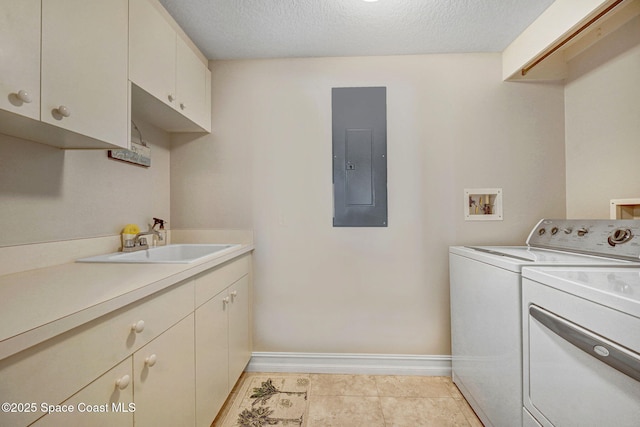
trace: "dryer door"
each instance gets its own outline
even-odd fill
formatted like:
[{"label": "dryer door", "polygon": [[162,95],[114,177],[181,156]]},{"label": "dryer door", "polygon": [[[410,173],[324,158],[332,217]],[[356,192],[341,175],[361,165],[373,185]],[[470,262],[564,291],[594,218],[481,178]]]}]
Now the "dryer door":
[{"label": "dryer door", "polygon": [[[527,352],[525,356],[525,376],[529,377],[525,384],[525,406],[544,426],[637,426],[640,418],[640,355],[621,344],[612,341],[595,331],[585,328],[571,320],[571,313],[554,313],[540,306],[542,301],[528,305]],[[613,310],[575,297],[570,311],[578,309],[584,313]],[[625,322],[618,327],[632,331],[640,327],[640,320],[626,315]]]}]

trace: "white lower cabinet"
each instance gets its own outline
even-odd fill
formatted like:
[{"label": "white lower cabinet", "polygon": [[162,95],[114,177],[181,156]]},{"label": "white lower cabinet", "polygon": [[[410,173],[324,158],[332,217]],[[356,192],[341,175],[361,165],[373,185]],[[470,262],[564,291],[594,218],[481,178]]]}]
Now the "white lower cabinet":
[{"label": "white lower cabinet", "polygon": [[250,294],[249,279],[246,275],[229,288],[230,303],[229,308],[229,377],[231,389],[246,367],[251,357],[250,324]]},{"label": "white lower cabinet", "polygon": [[[194,308],[194,283],[191,279],[85,324],[0,361],[0,394],[5,402],[47,404],[60,404],[88,385],[191,313]],[[37,411],[0,412],[0,426],[25,426],[46,414],[38,409]]]},{"label": "white lower cabinet", "polygon": [[22,427],[31,425],[51,427],[76,425],[105,427],[210,426],[212,422],[250,358],[250,256],[246,255],[208,271],[53,338],[0,361],[0,394],[2,401],[15,404],[0,411],[0,426]]},{"label": "white lower cabinet", "polygon": [[197,426],[209,426],[222,406],[229,393],[229,379],[227,367],[229,358],[228,353],[228,328],[227,303],[229,299],[225,291],[206,303],[196,310],[196,332],[195,336],[196,342],[196,416]]},{"label": "white lower cabinet", "polygon": [[[191,426],[195,424],[194,367],[194,314],[192,313],[76,394],[61,404],[51,405],[51,412],[33,424],[38,427],[64,427],[74,425],[110,427],[143,426]],[[42,413],[44,408],[40,405],[38,409]]]},{"label": "white lower cabinet", "polygon": [[[249,264],[232,264],[225,270],[215,271],[196,280],[196,295],[204,295],[206,288],[210,290],[223,288],[223,290],[196,309],[195,341],[196,355],[196,426],[202,427],[210,426],[249,361],[251,352],[250,309],[250,280],[246,270],[242,268]],[[242,273],[246,274],[231,284],[228,283]]]},{"label": "white lower cabinet", "polygon": [[141,426],[193,426],[195,422],[194,369],[194,317],[193,313],[152,341],[133,355],[133,384],[135,409],[134,418],[136,427]]}]

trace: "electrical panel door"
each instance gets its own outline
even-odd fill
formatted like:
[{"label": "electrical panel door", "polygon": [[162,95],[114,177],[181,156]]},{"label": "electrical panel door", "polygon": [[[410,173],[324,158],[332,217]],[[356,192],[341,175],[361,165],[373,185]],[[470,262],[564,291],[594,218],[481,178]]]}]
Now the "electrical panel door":
[{"label": "electrical panel door", "polygon": [[357,87],[355,88],[332,88],[333,157],[334,212],[333,227],[387,227],[387,213],[386,128],[386,87]]}]

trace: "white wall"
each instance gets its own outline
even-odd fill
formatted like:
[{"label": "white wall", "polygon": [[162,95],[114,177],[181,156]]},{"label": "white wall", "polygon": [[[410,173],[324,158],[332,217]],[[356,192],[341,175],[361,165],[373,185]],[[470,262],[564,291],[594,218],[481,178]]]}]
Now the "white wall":
[{"label": "white wall", "polygon": [[106,150],[64,150],[0,134],[0,246],[4,246],[118,234],[126,223],[136,223],[142,228],[154,216],[169,219],[169,135],[140,121],[136,121],[144,136],[151,144],[152,166],[148,169],[108,159]]},{"label": "white wall", "polygon": [[[531,226],[542,217],[564,217],[565,201],[563,89],[562,85],[502,83],[500,54],[466,54],[415,56],[263,60],[212,62],[213,134],[187,142],[193,136],[174,139],[171,157],[171,207],[173,228],[253,228],[257,248],[255,252],[255,351],[278,351],[433,354],[449,354],[448,246],[456,244],[522,244]],[[387,86],[389,228],[332,228],[331,88],[349,86]],[[469,187],[501,187],[504,191],[504,222],[465,222],[463,215],[463,189]]]},{"label": "white wall", "polygon": [[570,75],[565,87],[567,182],[567,217],[572,218],[609,218],[609,199],[640,197],[640,88],[640,17],[637,17],[570,63]]}]

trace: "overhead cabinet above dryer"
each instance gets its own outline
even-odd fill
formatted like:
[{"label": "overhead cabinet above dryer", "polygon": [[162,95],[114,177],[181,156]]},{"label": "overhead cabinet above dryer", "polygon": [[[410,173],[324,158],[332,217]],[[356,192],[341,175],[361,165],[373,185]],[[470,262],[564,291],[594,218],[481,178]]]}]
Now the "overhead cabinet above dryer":
[{"label": "overhead cabinet above dryer", "polygon": [[502,52],[503,68],[503,79],[511,81],[528,80],[561,80],[567,77],[568,71],[567,62],[584,51],[640,14],[640,0],[556,0],[552,5]]},{"label": "overhead cabinet above dryer", "polygon": [[211,111],[210,84],[211,74],[207,67],[207,60],[195,47],[164,9],[156,0],[130,0],[129,35],[129,78],[133,84],[132,89],[132,110],[164,130],[171,132],[211,132]]}]

